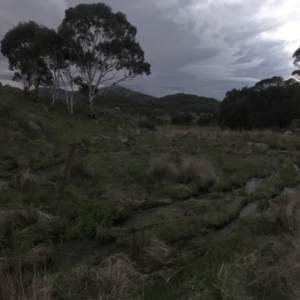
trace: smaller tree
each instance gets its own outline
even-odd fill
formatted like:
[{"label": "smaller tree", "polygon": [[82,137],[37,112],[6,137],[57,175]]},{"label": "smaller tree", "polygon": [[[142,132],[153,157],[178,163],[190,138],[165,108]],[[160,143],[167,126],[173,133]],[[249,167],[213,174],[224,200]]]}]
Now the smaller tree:
[{"label": "smaller tree", "polygon": [[42,45],[40,42],[40,37],[46,31],[46,27],[41,26],[31,20],[30,22],[20,23],[8,32],[6,34],[1,42],[1,53],[8,58],[9,64],[9,70],[16,71],[13,77],[13,80],[21,81],[25,92],[27,92],[32,86],[34,87],[35,97],[37,96],[39,85],[47,85],[51,79],[51,75],[49,72],[47,65],[42,58]]},{"label": "smaller tree", "polygon": [[197,119],[197,124],[200,126],[206,126],[210,124],[208,123],[211,123],[213,119],[213,115],[209,113],[204,113],[200,115],[198,121]]}]

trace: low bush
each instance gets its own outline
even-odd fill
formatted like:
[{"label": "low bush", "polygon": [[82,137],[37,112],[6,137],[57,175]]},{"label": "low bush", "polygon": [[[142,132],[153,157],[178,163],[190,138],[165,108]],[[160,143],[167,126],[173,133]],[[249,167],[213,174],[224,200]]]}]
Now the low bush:
[{"label": "low bush", "polygon": [[138,123],[138,124],[140,127],[148,129],[152,131],[157,131],[157,128],[155,122],[149,119],[145,119],[147,120],[140,120]]},{"label": "low bush", "polygon": [[209,187],[215,183],[217,179],[217,176],[210,162],[204,159],[195,157],[183,157],[177,154],[163,154],[152,161],[149,170],[149,175],[154,178],[158,181],[163,181],[181,183],[187,184],[192,183],[196,185],[198,189],[205,189]]}]

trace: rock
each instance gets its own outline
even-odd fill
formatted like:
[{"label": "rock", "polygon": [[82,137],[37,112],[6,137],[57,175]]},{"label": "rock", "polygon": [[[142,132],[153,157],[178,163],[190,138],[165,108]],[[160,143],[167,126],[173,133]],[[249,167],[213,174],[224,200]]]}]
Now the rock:
[{"label": "rock", "polygon": [[120,108],[119,107],[115,107],[116,112],[117,111],[120,111]]},{"label": "rock", "polygon": [[266,144],[260,143],[248,142],[247,145],[250,146],[254,146],[260,148],[265,148],[268,146]]},{"label": "rock", "polygon": [[285,187],[283,191],[281,192],[281,196],[285,196],[294,194],[296,192],[296,188],[293,188]]},{"label": "rock", "polygon": [[42,129],[38,124],[31,120],[28,120],[28,124],[30,128],[30,129],[40,132],[44,131]]},{"label": "rock", "polygon": [[249,195],[256,191],[259,186],[260,186],[263,181],[263,179],[259,178],[253,178],[248,181],[247,182],[245,186],[245,192]]},{"label": "rock", "polygon": [[253,216],[255,213],[257,209],[258,205],[258,203],[254,202],[252,203],[250,203],[246,206],[240,211],[239,216],[238,218],[241,219]]},{"label": "rock", "polygon": [[284,132],[284,135],[292,135],[294,133],[291,131],[288,131]]},{"label": "rock", "polygon": [[123,131],[123,128],[119,126],[118,125],[117,129],[119,132]]}]

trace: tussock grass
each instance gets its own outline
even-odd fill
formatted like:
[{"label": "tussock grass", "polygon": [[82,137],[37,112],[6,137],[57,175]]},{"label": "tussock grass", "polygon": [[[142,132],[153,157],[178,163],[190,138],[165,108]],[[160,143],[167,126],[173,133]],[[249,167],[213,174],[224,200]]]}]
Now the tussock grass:
[{"label": "tussock grass", "polygon": [[24,272],[20,264],[17,263],[9,268],[4,267],[0,267],[0,294],[3,299],[13,300],[17,299],[24,300],[30,299],[35,300],[49,300],[53,299],[53,281],[50,276],[46,276],[35,268],[31,271]]},{"label": "tussock grass", "polygon": [[217,180],[217,176],[213,168],[211,163],[207,160],[203,159],[192,158],[188,158],[183,161],[182,167],[183,169],[184,183],[194,183],[198,188],[199,189],[203,189],[212,186]]},{"label": "tussock grass", "polygon": [[112,255],[107,259],[98,267],[90,267],[87,265],[80,265],[72,270],[70,275],[80,281],[85,280],[87,281],[86,291],[80,291],[86,294],[92,294],[93,299],[102,299],[119,300],[126,299],[129,291],[134,282],[140,275],[135,269],[132,261],[128,255],[124,254]]},{"label": "tussock grass", "polygon": [[182,162],[181,158],[170,154],[162,154],[161,156],[153,160],[150,166],[149,171],[149,175],[156,179],[157,181],[178,182],[182,181],[182,172],[180,168],[180,165]]},{"label": "tussock grass", "polygon": [[13,178],[10,184],[13,188],[22,192],[26,191],[27,190],[37,184],[37,179],[31,174],[30,173],[29,169],[24,169],[26,170],[21,170],[17,172],[17,173]]},{"label": "tussock grass", "polygon": [[8,207],[2,207],[0,210],[0,235],[9,235],[15,230],[19,228],[24,228],[24,227],[37,222],[38,220],[38,216],[35,210],[31,210],[25,207],[21,206],[12,206]]},{"label": "tussock grass", "polygon": [[195,184],[199,190],[207,188],[214,184],[217,180],[217,176],[213,168],[211,163],[207,160],[194,157],[183,157],[177,154],[162,154],[161,156],[153,160],[148,171],[150,176],[154,178],[159,182],[163,181],[188,184],[191,183]]},{"label": "tussock grass", "polygon": [[159,270],[168,266],[173,262],[174,258],[175,250],[170,247],[161,241],[156,239],[152,239],[149,245],[141,249],[134,255],[134,259],[138,269],[143,273],[152,273],[157,270]]}]

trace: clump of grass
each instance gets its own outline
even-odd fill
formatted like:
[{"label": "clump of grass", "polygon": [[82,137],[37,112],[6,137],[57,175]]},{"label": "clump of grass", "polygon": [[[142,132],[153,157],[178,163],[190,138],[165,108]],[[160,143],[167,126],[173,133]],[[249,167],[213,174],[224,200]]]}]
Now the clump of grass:
[{"label": "clump of grass", "polygon": [[31,173],[30,175],[29,169],[21,169],[12,179],[10,184],[11,184],[12,187],[19,191],[23,192],[34,186],[37,182],[37,180]]},{"label": "clump of grass", "polygon": [[150,166],[149,170],[149,174],[158,181],[177,182],[183,181],[182,180],[182,174],[180,166],[182,163],[182,159],[178,156],[173,155],[169,154],[162,154],[157,158],[153,160]]},{"label": "clump of grass", "polygon": [[22,268],[20,263],[15,263],[8,268],[7,266],[0,266],[0,295],[1,299],[25,299],[44,300],[48,300],[53,299],[52,295],[53,289],[53,281],[50,276],[46,276],[35,268],[32,270],[26,271]]},{"label": "clump of grass", "polygon": [[216,182],[217,176],[211,164],[208,160],[200,158],[194,157],[183,157],[177,154],[162,154],[161,156],[153,160],[150,166],[149,170],[149,174],[159,182],[163,181],[181,183],[188,184],[193,183],[199,190],[208,188]]},{"label": "clump of grass", "polygon": [[103,262],[100,266],[96,267],[90,267],[87,265],[81,265],[77,267],[73,270],[71,274],[73,279],[76,278],[82,282],[82,280],[86,280],[87,284],[86,288],[88,293],[93,293],[93,299],[108,299],[115,300],[128,299],[127,296],[131,286],[134,279],[137,279],[140,275],[135,269],[132,261],[128,255],[124,254],[117,254],[110,257]]},{"label": "clump of grass", "polygon": [[174,250],[163,242],[153,238],[150,242],[149,246],[144,247],[139,251],[135,254],[134,258],[137,264],[138,269],[143,273],[152,273],[157,270],[167,266],[173,262],[173,258]]},{"label": "clump of grass", "polygon": [[197,189],[202,189],[208,187],[209,187],[215,183],[217,179],[217,176],[211,164],[208,160],[195,158],[188,158],[183,161],[182,167],[183,169],[184,182],[187,183],[193,183],[199,188]]},{"label": "clump of grass", "polygon": [[38,214],[34,211],[20,206],[15,206],[17,207],[10,207],[2,208],[0,211],[0,235],[8,235],[16,229],[20,228],[24,228],[26,226],[34,223],[37,222],[38,218]]}]

